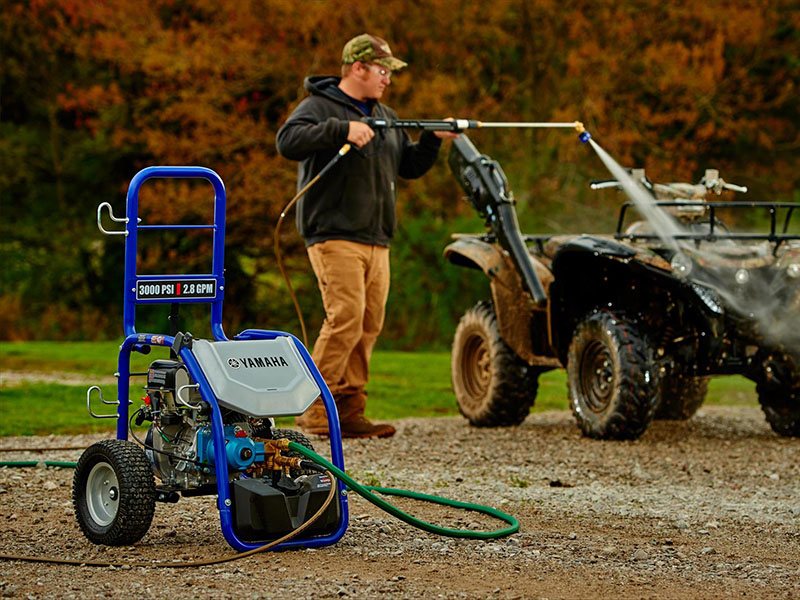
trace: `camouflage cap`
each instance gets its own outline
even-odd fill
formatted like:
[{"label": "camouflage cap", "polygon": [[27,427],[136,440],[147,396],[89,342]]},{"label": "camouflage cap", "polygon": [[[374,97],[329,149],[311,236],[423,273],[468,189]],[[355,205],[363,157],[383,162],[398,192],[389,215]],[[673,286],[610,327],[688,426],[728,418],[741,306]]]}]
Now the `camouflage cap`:
[{"label": "camouflage cap", "polygon": [[381,38],[367,34],[361,34],[348,41],[343,48],[342,59],[342,64],[351,64],[357,62],[370,62],[378,64],[393,71],[401,69],[407,66],[407,63],[394,57],[387,42]]}]

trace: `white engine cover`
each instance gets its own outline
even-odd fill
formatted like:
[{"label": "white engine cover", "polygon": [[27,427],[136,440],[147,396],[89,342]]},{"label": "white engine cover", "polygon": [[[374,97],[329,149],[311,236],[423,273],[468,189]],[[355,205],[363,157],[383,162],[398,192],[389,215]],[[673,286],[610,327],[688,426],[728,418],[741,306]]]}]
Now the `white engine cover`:
[{"label": "white engine cover", "polygon": [[255,417],[270,417],[300,415],[321,395],[320,389],[302,358],[291,337],[279,337],[271,340],[219,341],[194,340],[192,351],[207,379],[221,406]]}]

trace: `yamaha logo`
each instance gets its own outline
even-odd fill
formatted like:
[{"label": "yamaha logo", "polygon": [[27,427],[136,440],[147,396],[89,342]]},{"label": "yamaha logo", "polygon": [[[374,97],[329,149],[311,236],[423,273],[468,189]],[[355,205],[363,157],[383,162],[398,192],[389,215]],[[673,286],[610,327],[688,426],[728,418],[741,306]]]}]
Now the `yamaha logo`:
[{"label": "yamaha logo", "polygon": [[260,356],[249,357],[229,358],[227,362],[230,367],[237,369],[241,367],[245,369],[281,367],[289,367],[290,365],[283,356],[277,355],[279,356],[268,356],[258,357]]}]

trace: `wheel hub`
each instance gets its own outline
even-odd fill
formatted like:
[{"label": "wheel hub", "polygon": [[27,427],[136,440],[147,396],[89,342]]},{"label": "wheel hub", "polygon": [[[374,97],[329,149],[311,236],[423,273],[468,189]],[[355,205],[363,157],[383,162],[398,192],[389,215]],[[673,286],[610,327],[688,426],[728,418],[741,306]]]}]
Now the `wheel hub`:
[{"label": "wheel hub", "polygon": [[615,387],[615,377],[612,365],[612,358],[608,347],[603,343],[596,341],[588,344],[581,358],[580,383],[588,408],[594,412],[603,412],[608,406],[612,398]]},{"label": "wheel hub", "polygon": [[89,515],[100,526],[110,525],[116,517],[119,505],[119,483],[115,471],[108,463],[100,462],[92,468],[86,482],[86,498]]},{"label": "wheel hub", "polygon": [[490,352],[486,341],[483,337],[476,335],[470,338],[465,345],[463,355],[462,371],[464,375],[464,385],[469,397],[478,404],[485,395],[490,385],[492,377],[492,368]]}]

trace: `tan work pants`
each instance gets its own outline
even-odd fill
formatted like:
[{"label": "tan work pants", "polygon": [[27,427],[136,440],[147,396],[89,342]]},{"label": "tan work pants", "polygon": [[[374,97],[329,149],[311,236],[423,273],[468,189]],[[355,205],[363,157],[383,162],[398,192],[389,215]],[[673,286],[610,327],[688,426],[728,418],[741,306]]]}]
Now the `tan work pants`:
[{"label": "tan work pants", "polygon": [[312,356],[336,401],[340,419],[343,423],[364,413],[366,398],[365,388],[369,374],[369,363],[374,345],[383,326],[390,283],[389,251],[387,247],[362,244],[341,240],[329,240],[309,246],[308,253],[312,267],[316,275],[326,315],[319,336],[314,345]]}]

